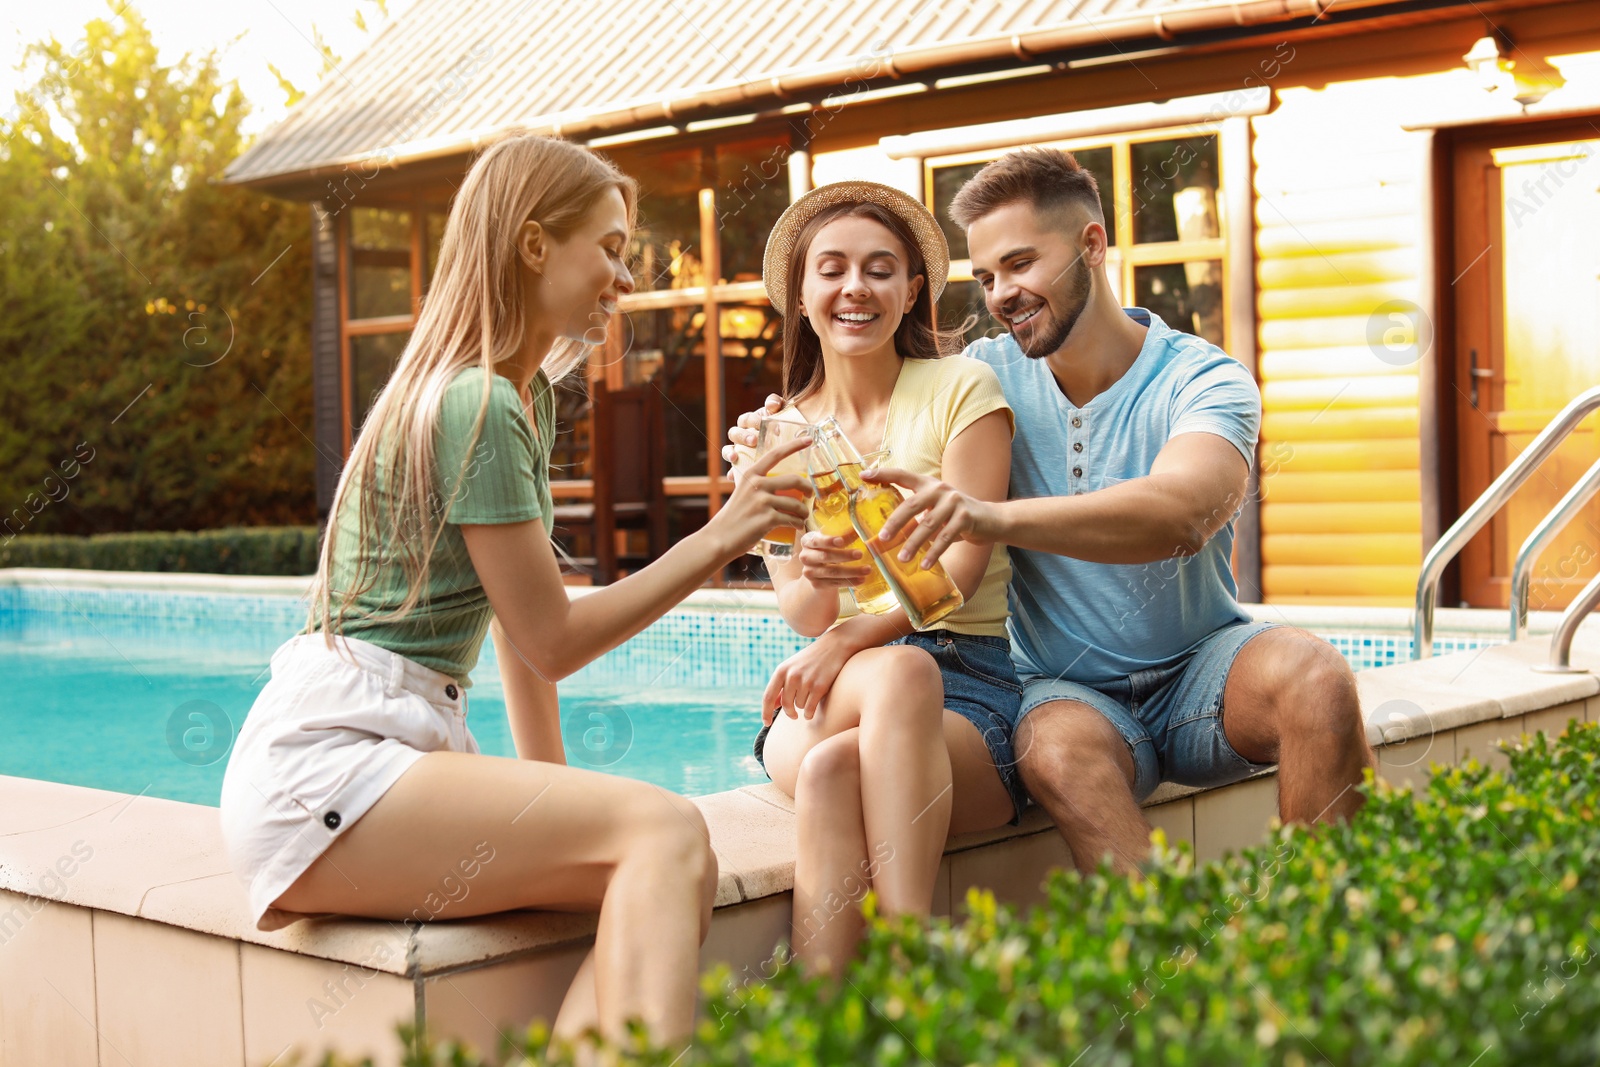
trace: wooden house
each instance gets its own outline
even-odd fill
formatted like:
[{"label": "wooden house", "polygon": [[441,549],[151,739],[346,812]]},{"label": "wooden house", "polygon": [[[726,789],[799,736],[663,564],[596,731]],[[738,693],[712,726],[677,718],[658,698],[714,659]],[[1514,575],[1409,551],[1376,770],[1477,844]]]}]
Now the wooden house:
[{"label": "wooden house", "polygon": [[[704,522],[727,490],[718,451],[728,420],[776,387],[781,350],[777,320],[758,283],[764,236],[783,206],[812,185],[861,176],[920,196],[941,217],[959,184],[987,160],[1023,143],[1067,146],[1100,178],[1121,298],[1218,342],[1257,374],[1266,406],[1255,488],[1240,518],[1237,560],[1243,598],[1278,602],[1410,604],[1423,551],[1570,397],[1600,380],[1600,3],[1539,0],[1089,0],[716,2],[419,0],[232,165],[228,179],[310,203],[314,256],[316,437],[326,455],[344,455],[424,298],[449,199],[477,149],[519,129],[557,134],[601,150],[642,182],[638,285],[604,350],[563,388],[556,488],[570,546],[605,580]],[[1600,455],[1600,434],[1591,418],[1464,555],[1445,603],[1505,605],[1511,560],[1527,532]],[[1559,607],[1598,569],[1600,505],[1591,503],[1546,553],[1536,574],[1534,607]],[[963,235],[947,223],[954,260],[941,323],[973,337],[995,329],[968,274]],[[338,471],[326,462],[317,475],[324,510]]]}]

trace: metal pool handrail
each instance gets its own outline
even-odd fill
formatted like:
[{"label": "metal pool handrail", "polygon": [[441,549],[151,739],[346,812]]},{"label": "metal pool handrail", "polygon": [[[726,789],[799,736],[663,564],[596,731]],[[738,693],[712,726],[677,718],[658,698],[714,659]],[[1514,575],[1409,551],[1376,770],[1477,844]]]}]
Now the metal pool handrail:
[{"label": "metal pool handrail", "polygon": [[1412,660],[1431,657],[1435,603],[1438,585],[1444,570],[1465,545],[1504,505],[1533,472],[1589,413],[1600,407],[1600,386],[1595,386],[1578,395],[1552,420],[1444,534],[1428,553],[1422,565],[1417,588],[1413,628]]},{"label": "metal pool handrail", "polygon": [[1552,637],[1548,664],[1534,666],[1534,670],[1549,673],[1587,673],[1587,668],[1573,668],[1570,663],[1570,651],[1573,638],[1578,627],[1584,617],[1600,605],[1600,575],[1596,575],[1576,597],[1562,616]]},{"label": "metal pool handrail", "polygon": [[1544,518],[1524,542],[1516,558],[1511,581],[1511,601],[1510,640],[1515,641],[1526,636],[1532,572],[1535,562],[1548,543],[1600,489],[1600,459],[1586,473]]}]

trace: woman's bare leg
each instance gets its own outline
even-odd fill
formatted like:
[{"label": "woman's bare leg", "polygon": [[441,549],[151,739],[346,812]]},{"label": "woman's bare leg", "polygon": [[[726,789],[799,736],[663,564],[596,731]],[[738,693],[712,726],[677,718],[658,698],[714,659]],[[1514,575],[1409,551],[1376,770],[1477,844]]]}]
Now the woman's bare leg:
[{"label": "woman's bare leg", "polygon": [[862,812],[858,729],[853,728],[826,738],[810,749],[801,765],[795,793],[799,813],[791,931],[791,950],[810,970],[837,974],[853,954],[861,938],[864,922],[860,909],[875,871],[871,868]]},{"label": "woman's bare leg", "polygon": [[[686,1039],[692,1027],[699,946],[709,927],[718,871],[702,817],[690,801],[645,783],[549,763],[441,752],[424,756],[279,899],[276,906],[292,911],[340,913],[395,920],[422,914],[450,918],[532,907],[600,911],[592,969],[600,1030],[606,1037],[621,1038],[631,1017],[641,1019],[658,1041]],[[446,877],[465,885],[465,893],[434,911]],[[561,1018],[573,1026],[583,1013],[576,999]]]},{"label": "woman's bare leg", "polygon": [[1008,823],[1015,816],[1015,808],[982,734],[970,720],[952,711],[945,710],[943,724],[946,744],[951,760],[954,803],[948,832],[953,835],[994,828]]},{"label": "woman's bare leg", "polygon": [[[798,958],[836,974],[860,941],[859,893],[850,888],[868,880],[878,892],[884,915],[929,913],[947,834],[1001,825],[1011,817],[1012,805],[978,730],[966,719],[942,708],[942,683],[932,658],[920,650],[895,646],[858,653],[841,672],[822,711],[808,720],[779,717],[766,743],[765,760],[775,784],[796,798],[799,817],[792,944]],[[845,899],[850,905],[837,913],[833,906]],[[869,820],[868,804],[881,805]]]},{"label": "woman's bare leg", "polygon": [[596,952],[592,947],[582,961],[564,997],[556,1019],[552,1025],[552,1033],[556,1036],[574,1040],[580,1035],[600,1028],[600,1022],[596,983]]},{"label": "woman's bare leg", "polygon": [[867,664],[873,686],[853,686],[851,692],[861,698],[859,735],[862,805],[869,848],[886,848],[874,882],[882,912],[889,917],[905,914],[929,916],[937,876],[948,835],[953,798],[951,761],[943,730],[943,684],[935,661],[920,649],[900,648],[901,655]]}]

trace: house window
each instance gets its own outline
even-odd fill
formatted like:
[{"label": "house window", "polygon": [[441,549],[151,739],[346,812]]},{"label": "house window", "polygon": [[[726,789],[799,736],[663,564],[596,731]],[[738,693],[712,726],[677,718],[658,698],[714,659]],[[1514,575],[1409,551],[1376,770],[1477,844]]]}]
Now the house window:
[{"label": "house window", "polygon": [[343,323],[349,433],[346,442],[355,441],[377,394],[394,369],[414,326],[415,299],[420,292],[416,251],[421,214],[408,208],[350,207],[344,214],[346,315]]},{"label": "house window", "polygon": [[[1218,138],[1210,128],[1177,135],[1161,131],[1060,142],[1050,145],[1070,151],[1097,178],[1108,239],[1107,275],[1120,301],[1148,308],[1174,328],[1198,335],[1226,348],[1227,344],[1223,283],[1226,267],[1224,221],[1220,208]],[[925,160],[927,201],[951,243],[951,282],[938,306],[940,327],[968,341],[1003,331],[983,306],[981,290],[973,280],[965,235],[948,218],[949,205],[961,186],[986,163],[1004,153],[1000,150]]]},{"label": "house window", "polygon": [[410,330],[398,332],[351,336],[350,343],[351,423],[354,435],[358,435],[377,395],[390,376],[410,336]]},{"label": "house window", "polygon": [[411,315],[411,288],[412,212],[375,208],[353,208],[350,212],[350,318],[354,320]]},{"label": "house window", "polygon": [[[349,442],[355,441],[378,393],[392,374],[416,324],[414,310],[424,300],[436,274],[449,207],[433,198],[418,198],[411,207],[352,207],[343,213],[346,313],[344,324]],[[569,430],[553,458],[553,478],[589,478],[590,407],[584,375],[578,372],[562,383],[558,391],[558,419],[563,430]]]},{"label": "house window", "polygon": [[958,337],[963,346],[985,337],[997,337],[1007,331],[988,313],[981,286],[969,277],[952,277],[937,304],[936,315],[942,334],[948,337]]},{"label": "house window", "polygon": [[649,160],[649,170],[635,171],[639,179],[638,220],[632,237],[629,266],[638,292],[691,288],[705,285],[699,191],[702,185],[702,151],[695,148],[659,152]]},{"label": "house window", "polygon": [[[782,393],[782,318],[766,301],[721,305],[719,310],[720,344],[723,360],[724,413],[727,422],[739,413],[760,409],[769,394]],[[713,443],[720,448],[721,441],[714,437]]]},{"label": "house window", "polygon": [[716,214],[720,240],[721,282],[761,281],[766,240],[779,216],[789,206],[788,161],[790,150],[787,140],[764,138],[719,146],[715,149],[717,178],[715,189]]},{"label": "house window", "polygon": [[423,281],[424,293],[429,288],[437,272],[438,257],[442,244],[443,234],[448,216],[448,208],[443,208],[427,212],[424,217],[424,231],[425,259]]}]

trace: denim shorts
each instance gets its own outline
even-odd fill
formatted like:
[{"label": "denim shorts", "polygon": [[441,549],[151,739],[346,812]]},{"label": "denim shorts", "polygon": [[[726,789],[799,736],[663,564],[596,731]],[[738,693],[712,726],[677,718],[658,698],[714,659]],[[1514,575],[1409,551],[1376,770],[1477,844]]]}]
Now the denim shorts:
[{"label": "denim shorts", "polygon": [[1252,763],[1237,753],[1227,741],[1222,724],[1225,685],[1237,654],[1246,642],[1278,623],[1238,623],[1220,628],[1201,641],[1187,656],[1168,666],[1140,671],[1111,683],[1094,687],[1070,681],[1038,676],[1023,678],[1023,696],[1018,721],[1036,708],[1053,701],[1070,700],[1088,704],[1107,718],[1126,741],[1135,767],[1134,794],[1142,802],[1165,780],[1193,786],[1219,786],[1239,780],[1272,766]]},{"label": "denim shorts", "polygon": [[[939,668],[944,688],[944,707],[973,723],[981,735],[1013,804],[1012,826],[1018,823],[1029,800],[1018,771],[1012,740],[1024,692],[1011,661],[1009,639],[1002,637],[967,635],[941,629],[909,634],[889,644],[918,647],[931,654]],[[765,741],[771,726],[763,726],[753,745],[757,761],[763,761]]]}]

